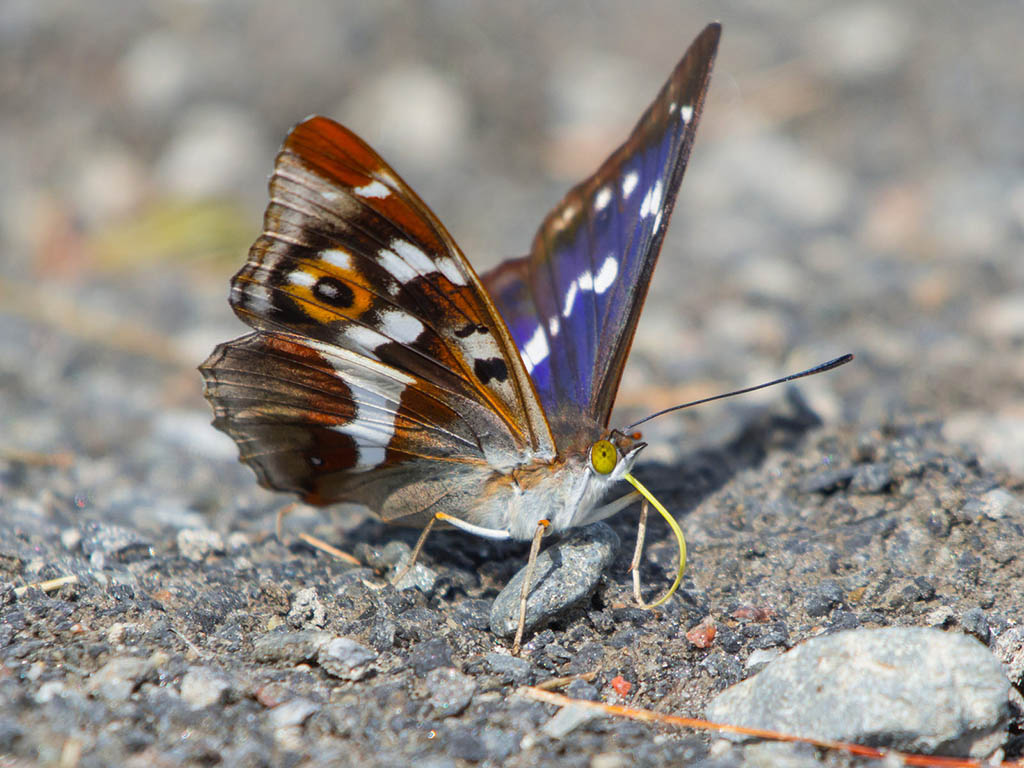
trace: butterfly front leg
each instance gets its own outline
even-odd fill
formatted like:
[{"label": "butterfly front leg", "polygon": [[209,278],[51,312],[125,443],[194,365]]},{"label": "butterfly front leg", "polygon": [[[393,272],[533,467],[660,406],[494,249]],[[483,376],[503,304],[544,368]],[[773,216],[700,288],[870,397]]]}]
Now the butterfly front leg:
[{"label": "butterfly front leg", "polygon": [[532,583],[536,562],[539,552],[542,538],[550,526],[550,521],[543,519],[538,522],[532,542],[520,595],[520,609],[516,632],[511,652],[513,656],[518,656],[521,648],[521,643],[525,628],[527,600]]}]

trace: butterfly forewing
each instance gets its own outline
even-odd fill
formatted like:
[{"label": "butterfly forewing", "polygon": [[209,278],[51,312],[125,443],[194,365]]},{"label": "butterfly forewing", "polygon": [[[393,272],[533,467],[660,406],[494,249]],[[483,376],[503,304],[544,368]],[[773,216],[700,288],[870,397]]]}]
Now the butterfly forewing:
[{"label": "butterfly forewing", "polygon": [[554,454],[554,444],[539,401],[504,323],[451,237],[415,193],[359,138],[327,118],[313,117],[295,127],[281,148],[271,180],[264,230],[231,285],[231,307],[256,333],[219,346],[201,368],[217,426],[237,440],[242,458],[268,487],[296,492],[313,504],[344,500],[363,503],[387,519],[422,523],[438,510],[458,515],[473,507],[493,473]]},{"label": "butterfly forewing", "polygon": [[528,256],[503,264],[483,278],[511,331],[557,435],[560,447],[573,440],[572,425],[595,423],[606,425],[693,140],[720,34],[720,26],[712,23],[696,39],[626,141],[595,174],[571,190],[543,221]]},{"label": "butterfly forewing", "polygon": [[312,117],[295,127],[281,149],[270,184],[271,201],[265,217],[264,232],[251,249],[248,262],[232,281],[231,302],[237,314],[255,329],[293,333],[350,350],[435,384],[455,394],[489,405],[521,448],[551,453],[552,441],[540,407],[507,331],[458,247],[422,201],[374,151],[351,132],[325,117]]}]

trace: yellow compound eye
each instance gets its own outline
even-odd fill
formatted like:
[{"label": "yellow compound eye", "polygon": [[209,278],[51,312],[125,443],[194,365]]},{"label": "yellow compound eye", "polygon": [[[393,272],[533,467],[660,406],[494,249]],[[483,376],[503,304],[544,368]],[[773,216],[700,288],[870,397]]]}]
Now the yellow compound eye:
[{"label": "yellow compound eye", "polygon": [[594,470],[599,473],[606,475],[611,473],[617,464],[618,457],[617,452],[613,444],[607,440],[599,440],[593,444],[591,451],[591,463]]}]

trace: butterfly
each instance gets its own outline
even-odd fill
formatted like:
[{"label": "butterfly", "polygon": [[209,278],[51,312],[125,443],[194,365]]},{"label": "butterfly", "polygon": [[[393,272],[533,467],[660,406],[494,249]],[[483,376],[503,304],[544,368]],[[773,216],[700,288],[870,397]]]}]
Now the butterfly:
[{"label": "butterfly", "polygon": [[[529,253],[478,276],[447,230],[414,191],[359,137],[326,117],[312,116],[292,129],[277,156],[262,233],[249,252],[248,261],[232,279],[229,299],[234,312],[255,332],[218,346],[201,367],[216,427],[230,435],[261,484],[318,505],[344,501],[364,505],[385,521],[424,527],[424,534],[438,520],[483,537],[532,541],[531,566],[545,531],[560,532],[605,518],[639,498],[634,491],[608,503],[604,498],[625,479],[654,501],[630,473],[644,445],[639,434],[608,428],[611,411],[699,120],[720,35],[720,25],[710,24],[699,34],[626,140],[591,176],[570,190],[541,223]],[[678,585],[685,559],[681,535],[681,543]],[[524,606],[514,648],[522,638]]]}]

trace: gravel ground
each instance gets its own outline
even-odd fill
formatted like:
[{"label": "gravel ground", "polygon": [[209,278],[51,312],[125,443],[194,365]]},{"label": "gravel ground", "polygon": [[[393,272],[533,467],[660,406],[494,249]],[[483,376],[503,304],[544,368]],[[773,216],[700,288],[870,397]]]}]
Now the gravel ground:
[{"label": "gravel ground", "polygon": [[[973,637],[1019,690],[1024,672],[1021,538],[1024,534],[1024,99],[1024,11],[1018,3],[751,3],[367,4],[56,2],[10,1],[0,11],[0,446],[0,760],[5,765],[511,765],[848,765],[853,758],[801,748],[762,752],[662,726],[565,714],[514,692],[516,687],[571,675],[565,694],[700,717],[715,696],[812,636],[885,627],[918,627]],[[225,302],[226,285],[257,233],[275,147],[290,125],[313,111],[337,117],[374,145],[433,207],[480,269],[524,250],[545,211],[623,137],[694,35],[716,17],[725,28],[705,115],[619,397],[622,421],[667,405],[754,383],[851,351],[857,362],[810,381],[652,421],[640,476],[682,519],[691,559],[679,596],[654,612],[635,608],[628,573],[636,513],[608,521],[622,544],[590,596],[534,631],[519,660],[490,629],[492,601],[523,564],[526,550],[441,531],[428,540],[414,588],[395,590],[386,575],[416,537],[345,510],[295,510],[278,541],[273,518],[288,499],[259,489],[229,440],[212,429],[195,365],[241,329]],[[670,532],[653,521],[643,570],[648,598],[670,582],[676,553]],[[989,726],[1009,757],[1021,751],[1019,712],[1002,694]],[[355,567],[302,544],[299,533],[314,533],[359,558]],[[44,591],[23,586],[69,576],[76,581]],[[843,680],[823,677],[820,687],[842,692]]]}]

